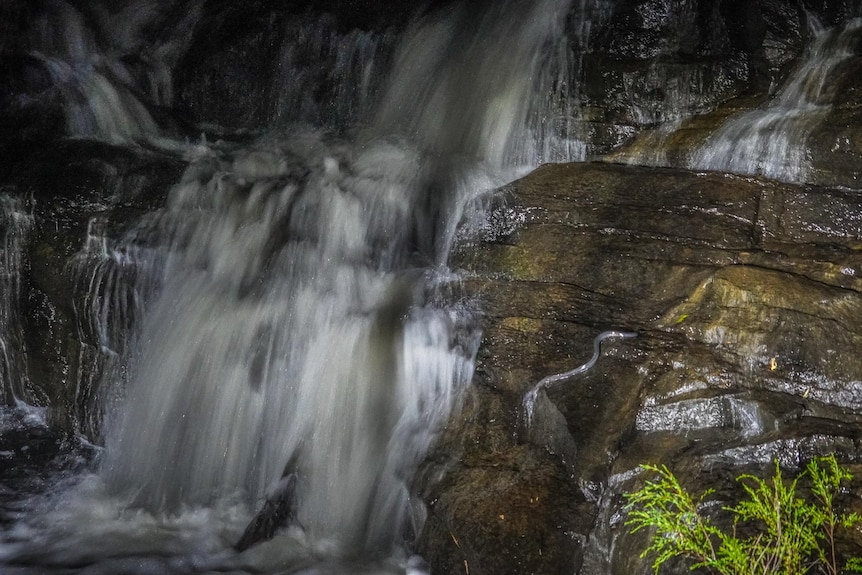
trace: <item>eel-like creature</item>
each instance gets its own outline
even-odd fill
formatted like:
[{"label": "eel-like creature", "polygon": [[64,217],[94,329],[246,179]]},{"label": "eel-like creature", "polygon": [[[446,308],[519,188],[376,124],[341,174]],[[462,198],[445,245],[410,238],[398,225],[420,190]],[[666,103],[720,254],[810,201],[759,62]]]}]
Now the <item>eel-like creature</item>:
[{"label": "eel-like creature", "polygon": [[570,378],[587,371],[593,367],[599,359],[601,352],[601,344],[605,339],[628,338],[633,338],[638,336],[638,332],[631,332],[612,330],[600,332],[594,339],[593,345],[594,349],[592,357],[585,363],[571,370],[564,372],[548,376],[539,381],[532,389],[525,394],[523,402],[525,410],[527,427],[531,426],[533,415],[533,410],[536,398],[539,392],[543,389],[553,384]]}]

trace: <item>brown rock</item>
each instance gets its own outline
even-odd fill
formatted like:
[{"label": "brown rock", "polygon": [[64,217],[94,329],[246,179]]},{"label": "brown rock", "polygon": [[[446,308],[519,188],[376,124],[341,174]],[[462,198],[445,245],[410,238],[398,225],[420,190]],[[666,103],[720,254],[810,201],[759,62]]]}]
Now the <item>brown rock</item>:
[{"label": "brown rock", "polygon": [[[862,417],[862,360],[857,352],[862,342],[862,198],[849,191],[788,185],[752,178],[603,164],[545,165],[490,199],[485,234],[464,243],[454,262],[468,272],[464,288],[481,301],[485,322],[474,393],[459,418],[452,422],[424,478],[431,514],[419,547],[438,573],[463,571],[466,560],[471,573],[649,573],[649,562],[637,558],[644,541],[625,533],[621,494],[638,486],[640,463],[668,463],[698,492],[710,487],[731,495],[740,472],[768,473],[774,457],[790,468],[813,455],[837,451],[842,461],[855,461]],[[606,341],[598,364],[578,377],[552,385],[536,405],[532,433],[524,428],[523,395],[543,377],[572,369],[591,357],[594,336],[606,329],[637,330],[639,338]],[[554,505],[529,505],[535,494]]]}]

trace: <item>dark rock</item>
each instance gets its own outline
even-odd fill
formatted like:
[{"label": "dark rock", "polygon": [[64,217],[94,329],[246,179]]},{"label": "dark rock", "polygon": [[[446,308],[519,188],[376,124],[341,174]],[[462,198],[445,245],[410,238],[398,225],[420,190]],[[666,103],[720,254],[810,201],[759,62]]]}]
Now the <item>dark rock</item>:
[{"label": "dark rock", "polygon": [[[554,465],[547,454],[533,446],[524,445],[501,451],[490,451],[482,455],[475,453],[452,466],[444,479],[429,492],[429,516],[417,550],[428,559],[434,573],[457,573],[464,572],[485,574],[530,573],[564,574],[572,572],[572,566],[579,564],[583,555],[583,540],[580,536],[592,521],[591,507],[559,466]],[[481,427],[494,422],[483,417],[474,423]],[[547,525],[536,522],[539,516],[547,520]]]},{"label": "dark rock", "polygon": [[325,4],[311,8],[310,3],[286,3],[260,1],[242,4],[213,2],[206,5],[188,50],[179,61],[174,74],[178,107],[197,121],[236,128],[256,129],[276,123],[305,122],[340,129],[366,118],[393,51],[395,39],[387,30],[403,28],[412,9],[404,5],[394,10],[381,5],[372,10],[361,10],[362,3],[330,2],[334,8],[348,8],[343,12],[329,12]]},{"label": "dark rock", "polygon": [[[162,205],[173,182],[178,180],[184,163],[175,158],[161,153],[84,141],[69,141],[50,144],[15,145],[1,151],[5,161],[0,169],[0,190],[5,196],[31,201],[33,224],[23,241],[23,260],[17,306],[21,310],[20,335],[26,361],[17,398],[37,406],[50,406],[48,416],[53,428],[63,433],[83,433],[94,440],[99,439],[103,398],[95,385],[106,363],[123,350],[120,346],[134,318],[124,315],[131,307],[112,300],[108,306],[104,298],[135,296],[122,290],[134,290],[134,261],[116,262],[107,253],[110,244],[120,238],[145,213]],[[121,296],[108,293],[97,272],[114,262],[120,268],[106,272]],[[115,328],[112,334],[101,333],[106,326]],[[108,308],[107,317],[97,315]]]},{"label": "dark rock", "polygon": [[815,15],[820,19],[821,23],[827,26],[833,26],[860,15],[860,4],[859,0],[803,0],[802,4],[806,10]]},{"label": "dark rock", "polygon": [[[465,288],[482,302],[486,323],[473,395],[447,432],[425,476],[431,517],[420,544],[431,564],[452,571],[460,560],[493,573],[649,573],[649,562],[637,558],[645,543],[641,536],[629,536],[621,523],[622,493],[636,488],[642,478],[637,469],[641,463],[666,463],[679,472],[694,491],[717,488],[723,497],[735,495],[734,478],[742,472],[768,473],[774,457],[790,470],[814,455],[836,451],[844,462],[857,461],[862,407],[857,391],[862,370],[857,350],[862,342],[862,219],[862,199],[851,191],[787,185],[753,178],[598,164],[547,165],[502,190],[490,203],[489,219],[498,229],[466,243],[454,261],[468,272]],[[573,369],[591,356],[593,337],[608,327],[638,331],[639,338],[607,342],[597,365],[577,378],[552,385],[535,415],[540,434],[524,429],[523,395],[544,376]],[[529,524],[508,527],[498,518],[539,492],[555,505],[531,510]],[[538,540],[565,546],[551,557]]]},{"label": "dark rock", "polygon": [[290,473],[283,478],[272,494],[268,496],[262,507],[249,524],[236,544],[235,549],[240,552],[244,551],[257,543],[271,539],[279,529],[287,527],[294,518],[297,476],[295,473]]},{"label": "dark rock", "polygon": [[730,0],[719,2],[671,2],[647,0],[624,0],[612,4],[610,16],[595,23],[583,65],[585,71],[582,89],[587,97],[587,105],[609,110],[610,117],[627,116],[639,125],[651,125],[679,117],[710,111],[720,102],[737,95],[763,92],[786,74],[788,63],[795,61],[801,53],[807,38],[804,13],[796,7],[774,1],[745,2]]},{"label": "dark rock", "polygon": [[31,55],[16,53],[0,53],[0,127],[0,143],[15,140],[37,140],[55,138],[65,133],[65,118],[62,95],[53,82],[42,61]]},{"label": "dark rock", "polygon": [[834,75],[829,96],[832,105],[827,115],[809,136],[807,146],[810,151],[812,169],[810,177],[811,181],[824,185],[836,185],[854,188],[862,187],[859,180],[862,175],[862,140],[854,128],[862,118],[862,57],[856,57],[851,59],[839,68]]},{"label": "dark rock", "polygon": [[[581,89],[585,105],[591,107],[587,117],[594,121],[614,126],[613,131],[630,132],[713,110],[721,103],[746,90],[749,85],[749,67],[744,59],[733,55],[721,59],[681,60],[671,57],[645,61],[636,61],[611,58],[596,54],[589,57],[584,64],[584,78]],[[604,153],[623,142],[613,139],[589,137],[593,154]]]}]

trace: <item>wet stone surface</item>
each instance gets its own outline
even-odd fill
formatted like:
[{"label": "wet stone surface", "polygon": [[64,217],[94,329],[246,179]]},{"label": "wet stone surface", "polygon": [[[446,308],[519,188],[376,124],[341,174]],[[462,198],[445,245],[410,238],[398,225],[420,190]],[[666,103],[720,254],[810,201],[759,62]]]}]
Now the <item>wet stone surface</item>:
[{"label": "wet stone surface", "polygon": [[[142,148],[125,148],[97,142],[68,140],[51,143],[21,144],[2,148],[4,159],[0,172],[0,195],[22,201],[34,222],[21,245],[22,270],[17,304],[22,320],[19,354],[27,360],[21,372],[23,394],[18,399],[35,406],[49,406],[46,416],[52,430],[73,436],[82,432],[93,440],[100,437],[101,390],[91,387],[113,351],[100,343],[94,317],[105,297],[105,287],[91,283],[95,268],[116,263],[115,275],[134,274],[134,261],[115,261],[108,251],[145,213],[163,204],[171,183],[178,178],[184,162],[171,154]],[[118,308],[108,314],[120,314]]]},{"label": "wet stone surface", "polygon": [[[650,562],[636,559],[645,542],[622,527],[622,493],[636,489],[645,478],[636,471],[643,463],[668,464],[694,492],[714,488],[731,499],[739,473],[768,473],[775,458],[790,470],[814,455],[834,452],[847,464],[858,462],[862,405],[862,361],[857,351],[862,343],[862,199],[852,191],[799,186],[719,174],[601,164],[545,165],[489,200],[489,219],[505,231],[481,235],[455,256],[455,265],[468,271],[464,289],[482,302],[486,322],[474,393],[448,431],[425,476],[431,518],[422,542],[427,556],[455,566],[466,560],[471,573],[650,573]],[[638,331],[637,339],[605,340],[597,365],[581,375],[549,386],[537,399],[532,428],[525,427],[522,396],[543,377],[569,370],[589,360],[595,336],[607,328]],[[539,493],[553,505],[532,507],[528,524],[498,520]],[[550,555],[541,542],[554,540],[565,547]]]}]

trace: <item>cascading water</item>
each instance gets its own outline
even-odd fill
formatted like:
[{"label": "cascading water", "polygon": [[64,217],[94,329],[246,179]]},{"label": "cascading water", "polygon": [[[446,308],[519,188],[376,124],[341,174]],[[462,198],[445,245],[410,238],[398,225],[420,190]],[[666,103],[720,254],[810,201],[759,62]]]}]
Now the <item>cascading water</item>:
[{"label": "cascading water", "polygon": [[238,492],[257,500],[280,478],[291,460],[302,479],[299,520],[310,534],[360,546],[394,538],[402,523],[393,518],[406,509],[404,484],[433,433],[450,410],[458,389],[468,381],[474,344],[453,346],[454,325],[446,309],[436,309],[420,290],[434,288],[421,273],[407,268],[417,193],[423,192],[421,159],[402,146],[370,143],[359,155],[338,144],[330,146],[313,135],[294,137],[284,143],[268,142],[260,149],[208,154],[192,164],[161,217],[160,233],[172,239],[171,255],[165,265],[159,296],[148,308],[142,332],[143,348],[136,362],[124,416],[108,437],[105,465],[109,485],[115,490],[134,489],[136,502],[156,512],[173,511],[184,505],[205,505]]},{"label": "cascading water", "polygon": [[0,229],[3,235],[3,242],[0,246],[0,293],[4,294],[0,303],[0,405],[16,406],[18,402],[32,402],[34,398],[30,397],[27,375],[20,361],[24,354],[22,349],[24,345],[19,310],[21,293],[20,282],[24,264],[23,249],[24,242],[34,223],[31,205],[26,205],[17,198],[12,198],[4,194],[0,194]]},{"label": "cascading water", "polygon": [[[99,441],[103,438],[103,423],[105,412],[111,410],[119,392],[127,381],[126,358],[130,348],[134,347],[134,332],[129,333],[136,320],[142,313],[147,280],[154,274],[146,264],[158,265],[142,256],[143,250],[137,246],[117,246],[115,241],[110,239],[106,230],[108,222],[102,218],[94,218],[89,223],[83,247],[72,261],[74,292],[80,295],[73,301],[80,344],[77,362],[76,412],[73,416],[80,430],[89,437]],[[107,391],[107,397],[103,396],[102,391]]]},{"label": "cascading water", "polygon": [[[291,123],[299,121],[340,130],[353,127],[373,113],[375,98],[381,88],[382,70],[390,57],[396,38],[393,32],[375,33],[356,29],[340,34],[334,20],[329,14],[314,19],[306,17],[290,23],[284,34],[286,40],[280,48],[278,74],[271,89],[274,102],[270,120]],[[320,98],[320,86],[327,87],[327,98]]]},{"label": "cascading water", "polygon": [[38,23],[18,49],[27,52],[44,67],[63,103],[66,135],[79,138],[95,138],[114,143],[123,143],[155,139],[162,133],[153,115],[152,107],[170,105],[173,95],[169,66],[173,62],[202,3],[198,0],[187,3],[187,8],[165,27],[173,35],[156,49],[141,56],[146,62],[146,80],[140,88],[134,70],[122,57],[149,41],[139,37],[140,29],[158,9],[151,3],[129,3],[113,6],[101,6],[94,4],[86,14],[79,7],[61,0],[51,0],[31,9],[38,12]]},{"label": "cascading water", "polygon": [[784,87],[765,107],[746,112],[729,120],[692,154],[688,165],[693,169],[719,170],[743,174],[759,175],[790,182],[805,182],[809,168],[806,139],[829,110],[829,76],[841,62],[854,55],[854,49],[862,23],[862,19],[852,20],[840,29],[822,29],[812,16],[811,26],[815,39],[797,69]]},{"label": "cascading water", "polygon": [[[207,570],[316,572],[359,569],[357,562],[384,559],[374,569],[407,570],[401,543],[422,526],[422,512],[411,497],[410,482],[438,431],[452,413],[471,377],[478,336],[469,305],[457,299],[457,281],[444,266],[462,209],[474,194],[545,158],[553,104],[546,94],[562,64],[554,59],[568,0],[528,2],[487,2],[485,16],[475,17],[476,5],[458,5],[424,16],[404,35],[375,118],[346,142],[312,129],[290,128],[243,145],[220,143],[187,147],[190,164],[162,210],[149,216],[118,246],[98,242],[83,253],[80,280],[100,303],[81,306],[100,351],[118,354],[128,375],[127,389],[108,393],[109,403],[100,474],[82,479],[76,488],[39,504],[45,507],[19,523],[0,549],[0,561],[35,568],[89,566],[93,572],[195,572]],[[252,511],[284,477],[296,477],[295,524],[271,544],[237,554],[231,550]],[[119,343],[113,333],[134,319],[138,326]],[[563,159],[572,146],[556,145],[553,159]],[[104,377],[124,380],[113,367]]]},{"label": "cascading water", "polygon": [[[553,72],[561,73],[566,66],[567,56],[553,53],[563,39],[561,27],[569,2],[543,0],[530,7],[516,8],[517,3],[485,2],[485,15],[475,19],[476,5],[461,4],[444,13],[425,17],[404,34],[408,38],[398,54],[393,78],[379,108],[374,128],[383,133],[404,133],[435,154],[460,156],[471,162],[479,160],[496,169],[517,166],[531,166],[550,159],[541,156],[545,144],[537,130],[540,123],[546,126],[554,119],[554,103],[548,101],[547,94],[554,91],[556,79]],[[519,9],[529,13],[523,18],[513,18],[512,14]],[[548,58],[548,49],[555,58]]]},{"label": "cascading water", "polygon": [[584,161],[592,152],[591,147],[594,136],[589,120],[585,115],[584,104],[581,91],[584,68],[584,58],[589,51],[594,31],[605,24],[613,10],[614,0],[576,0],[571,3],[568,33],[564,37],[565,41],[555,41],[558,52],[546,69],[546,101],[532,110],[531,131],[541,144],[537,157],[540,162]]}]

